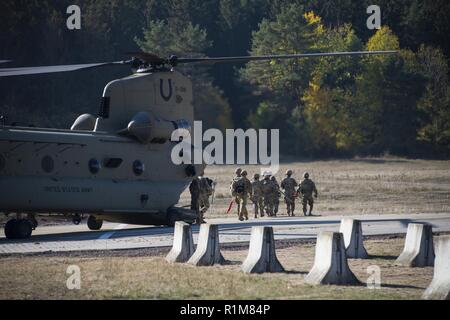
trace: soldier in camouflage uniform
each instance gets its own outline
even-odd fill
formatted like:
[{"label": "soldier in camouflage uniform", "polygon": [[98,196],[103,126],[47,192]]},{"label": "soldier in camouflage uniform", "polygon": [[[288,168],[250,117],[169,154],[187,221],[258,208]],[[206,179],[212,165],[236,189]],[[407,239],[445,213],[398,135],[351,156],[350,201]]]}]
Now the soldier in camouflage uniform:
[{"label": "soldier in camouflage uniform", "polygon": [[200,181],[198,177],[197,177],[192,180],[192,181],[189,187],[189,189],[191,197],[191,204],[190,208],[196,212],[197,216],[196,223],[200,224],[202,219],[201,218],[199,206],[200,188]]},{"label": "soldier in camouflage uniform", "polygon": [[209,198],[212,194],[213,191],[212,186],[212,180],[206,177],[203,177],[199,179],[200,194],[199,192],[199,205],[200,211],[199,217],[200,223],[204,223],[204,215],[209,208],[210,207]]},{"label": "soldier in camouflage uniform", "polygon": [[275,176],[272,176],[270,180],[273,185],[274,189],[272,193],[273,210],[274,216],[276,216],[278,212],[279,206],[279,199],[281,195],[280,188],[280,186],[277,181]]},{"label": "soldier in camouflage uniform", "polygon": [[250,181],[247,177],[247,171],[243,170],[241,174],[241,178],[238,183],[238,187],[242,185],[242,188],[243,192],[238,192],[237,194],[238,204],[239,202],[241,208],[239,217],[239,221],[248,220],[248,212],[246,207],[249,197],[252,198],[252,185]]},{"label": "soldier in camouflage uniform", "polygon": [[286,204],[288,217],[289,216],[295,216],[294,212],[295,208],[296,190],[296,186],[297,188],[298,184],[295,179],[291,177],[293,173],[292,170],[287,170],[286,175],[286,177],[282,180],[281,185],[281,187],[284,191],[284,199]]},{"label": "soldier in camouflage uniform", "polygon": [[302,196],[303,213],[306,217],[307,209],[307,205],[308,203],[310,207],[309,212],[310,217],[312,214],[313,207],[314,203],[313,194],[314,192],[314,197],[317,198],[318,194],[315,184],[312,180],[309,179],[309,175],[308,173],[304,173],[304,179],[300,184],[298,191]]},{"label": "soldier in camouflage uniform", "polygon": [[271,177],[268,173],[264,178],[263,185],[262,183],[262,188],[264,196],[264,205],[266,212],[267,216],[273,216],[274,212],[273,197],[274,192],[276,191],[274,185],[271,181],[270,178]]},{"label": "soldier in camouflage uniform", "polygon": [[237,193],[235,190],[237,186],[238,182],[241,178],[242,169],[241,168],[237,168],[235,171],[235,176],[232,181],[230,185],[230,192],[233,198],[234,198],[234,202],[237,204],[238,216],[240,216],[241,209],[240,204],[237,197]]},{"label": "soldier in camouflage uniform", "polygon": [[261,218],[262,217],[264,216],[264,200],[263,187],[263,183],[260,179],[260,175],[255,173],[254,177],[254,181],[252,183],[252,189],[253,195],[252,199],[254,207],[254,214],[255,218],[257,218],[259,213]]}]

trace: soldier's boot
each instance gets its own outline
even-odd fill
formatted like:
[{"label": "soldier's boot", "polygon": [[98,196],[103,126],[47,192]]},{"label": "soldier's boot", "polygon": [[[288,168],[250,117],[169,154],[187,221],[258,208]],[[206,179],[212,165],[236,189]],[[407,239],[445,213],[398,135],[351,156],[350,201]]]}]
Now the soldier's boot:
[{"label": "soldier's boot", "polygon": [[309,211],[309,216],[312,216],[313,206],[311,203]]},{"label": "soldier's boot", "polygon": [[200,224],[205,223],[204,218],[204,212],[203,210],[201,211],[200,212],[198,219],[198,224]]},{"label": "soldier's boot", "polygon": [[236,199],[237,207],[237,212],[238,218],[241,222],[243,220],[242,217],[242,211],[241,204],[239,199]]},{"label": "soldier's boot", "polygon": [[244,207],[242,211],[243,211],[243,216],[245,220],[248,220],[248,213],[246,207]]},{"label": "soldier's boot", "polygon": [[204,216],[204,215],[208,209],[209,208],[205,207],[200,211],[200,218],[199,216],[200,223],[205,223]]}]

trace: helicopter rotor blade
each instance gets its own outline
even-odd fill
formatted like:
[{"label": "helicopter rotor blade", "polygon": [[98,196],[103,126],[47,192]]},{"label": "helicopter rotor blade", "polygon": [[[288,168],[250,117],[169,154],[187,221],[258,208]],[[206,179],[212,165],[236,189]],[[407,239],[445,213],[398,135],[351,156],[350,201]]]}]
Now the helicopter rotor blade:
[{"label": "helicopter rotor blade", "polygon": [[[131,60],[123,61],[83,64],[65,65],[11,68],[0,68],[0,77],[16,76],[23,75],[43,74],[63,72],[70,72],[80,70],[107,66],[126,65],[135,65],[137,62],[146,63],[151,66],[160,66],[169,65],[173,67],[179,64],[196,63],[214,64],[217,63],[230,63],[254,61],[274,60],[295,59],[320,57],[341,56],[357,56],[368,55],[391,54],[397,53],[397,51],[358,51],[354,52],[340,52],[318,53],[293,54],[281,55],[240,56],[232,57],[211,57],[189,58],[180,58],[173,56],[166,59],[151,53],[141,52],[127,54],[133,57]],[[0,63],[10,62],[10,60],[0,60]]]},{"label": "helicopter rotor blade", "polygon": [[398,52],[396,51],[358,51],[354,52],[341,52],[319,53],[292,54],[282,55],[273,55],[251,56],[224,57],[212,57],[196,58],[176,58],[176,64],[189,63],[225,63],[242,62],[253,61],[276,60],[292,59],[309,58],[317,57],[340,56],[355,56],[370,55],[389,54],[393,54]]},{"label": "helicopter rotor blade", "polygon": [[34,67],[8,68],[0,68],[0,77],[15,76],[23,75],[42,74],[65,72],[78,71],[76,70],[88,69],[107,66],[122,65],[130,64],[131,60],[127,61],[108,62],[102,63],[81,64],[67,65],[44,66]]}]

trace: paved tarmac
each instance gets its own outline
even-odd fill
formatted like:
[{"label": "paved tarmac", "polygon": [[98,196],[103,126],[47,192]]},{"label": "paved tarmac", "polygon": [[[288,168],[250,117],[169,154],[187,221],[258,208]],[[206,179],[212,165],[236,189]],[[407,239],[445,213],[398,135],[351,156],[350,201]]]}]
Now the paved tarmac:
[{"label": "paved tarmac", "polygon": [[[150,227],[111,223],[105,222],[101,231],[90,231],[85,224],[78,225],[63,225],[38,227],[31,238],[26,240],[9,240],[5,238],[3,230],[0,231],[0,254],[17,253],[39,253],[51,251],[56,252],[94,250],[131,249],[150,247],[168,247],[172,245],[173,237],[173,228],[165,227]],[[318,232],[323,231],[338,231],[342,216],[288,217],[284,216],[273,218],[253,219],[243,222],[238,221],[235,217],[222,219],[207,219],[209,223],[220,224],[220,243],[237,243],[248,242],[250,238],[251,227],[263,225],[274,226],[275,240],[304,239],[315,239]],[[415,222],[424,222],[432,224],[434,232],[450,232],[450,213],[440,214],[385,215],[370,215],[346,216],[363,221],[363,234],[368,236],[373,235],[386,235],[406,233],[408,223]],[[197,241],[199,226],[193,225],[194,243]]]}]

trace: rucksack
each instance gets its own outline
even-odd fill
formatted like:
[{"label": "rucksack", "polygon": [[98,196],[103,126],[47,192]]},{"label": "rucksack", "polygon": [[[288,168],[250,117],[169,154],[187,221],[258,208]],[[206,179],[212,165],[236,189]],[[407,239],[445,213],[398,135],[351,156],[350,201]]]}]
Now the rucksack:
[{"label": "rucksack", "polygon": [[245,190],[245,187],[242,180],[241,179],[236,181],[233,184],[233,192],[237,194],[243,194]]}]

